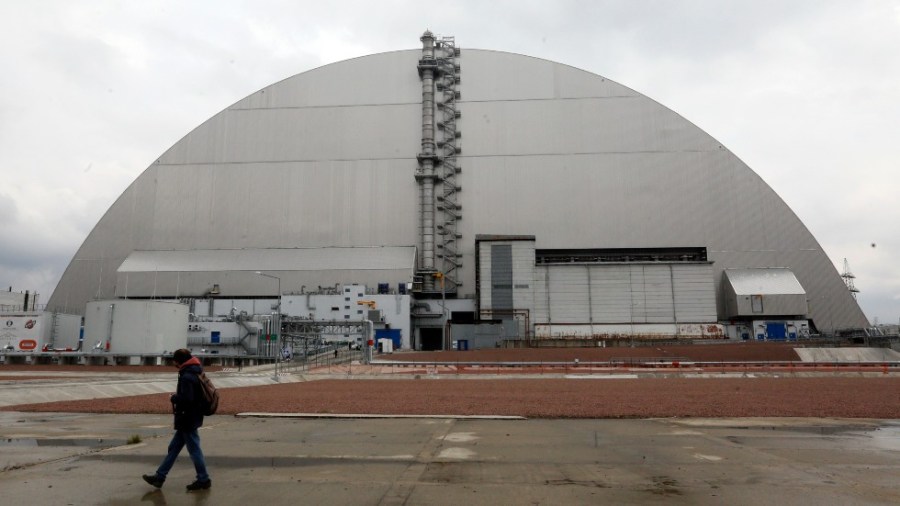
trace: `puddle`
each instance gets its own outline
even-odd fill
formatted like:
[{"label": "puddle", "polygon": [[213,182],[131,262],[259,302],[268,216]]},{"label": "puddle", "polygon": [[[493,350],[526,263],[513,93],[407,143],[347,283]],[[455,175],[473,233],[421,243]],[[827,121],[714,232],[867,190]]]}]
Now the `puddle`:
[{"label": "puddle", "polygon": [[110,439],[84,438],[53,438],[49,439],[27,438],[4,438],[0,440],[0,447],[76,447],[99,448],[104,448],[124,445],[126,440]]},{"label": "puddle", "polygon": [[467,442],[474,441],[480,438],[473,432],[459,432],[447,434],[444,438],[446,441],[455,442]]},{"label": "puddle", "polygon": [[894,451],[900,451],[900,426],[884,426],[874,431],[865,434],[871,438],[869,445],[878,449]]},{"label": "puddle", "polygon": [[818,435],[840,435],[858,433],[866,433],[877,428],[867,425],[848,424],[820,425],[799,425],[783,424],[781,425],[763,425],[735,426],[730,428],[738,430],[748,430],[788,432],[795,432]]},{"label": "puddle", "polygon": [[469,449],[463,448],[446,448],[441,451],[437,456],[438,459],[451,459],[466,460],[473,457],[477,454]]}]

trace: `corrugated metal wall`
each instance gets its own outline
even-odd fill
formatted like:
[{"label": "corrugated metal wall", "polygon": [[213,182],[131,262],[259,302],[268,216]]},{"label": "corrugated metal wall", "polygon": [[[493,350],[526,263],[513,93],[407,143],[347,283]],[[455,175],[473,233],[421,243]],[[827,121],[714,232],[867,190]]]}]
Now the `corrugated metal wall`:
[{"label": "corrugated metal wall", "polygon": [[713,265],[672,265],[672,273],[676,318],[678,322],[700,323],[707,322],[713,322],[717,320],[716,305],[716,291]]},{"label": "corrugated metal wall", "polygon": [[511,314],[510,310],[527,311],[531,328],[544,324],[639,324],[716,323],[716,290],[711,263],[558,264],[535,265],[534,241],[480,241],[479,251],[481,288],[480,306],[483,317]]},{"label": "corrugated metal wall", "polygon": [[715,290],[712,264],[639,264],[581,265],[540,265],[535,268],[535,293],[537,298],[532,315],[533,323],[700,323],[716,321]]}]

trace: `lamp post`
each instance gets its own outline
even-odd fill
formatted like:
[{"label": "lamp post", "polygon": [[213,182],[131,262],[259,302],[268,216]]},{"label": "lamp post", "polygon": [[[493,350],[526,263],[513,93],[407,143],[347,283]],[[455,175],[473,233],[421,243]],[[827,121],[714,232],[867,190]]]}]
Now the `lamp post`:
[{"label": "lamp post", "polygon": [[281,327],[280,323],[281,317],[281,279],[280,277],[264,273],[260,271],[255,271],[255,274],[277,280],[278,288],[277,311],[273,326],[277,329],[275,366],[274,371],[274,380],[278,382],[278,363],[280,359],[280,347],[278,346],[281,336]]}]

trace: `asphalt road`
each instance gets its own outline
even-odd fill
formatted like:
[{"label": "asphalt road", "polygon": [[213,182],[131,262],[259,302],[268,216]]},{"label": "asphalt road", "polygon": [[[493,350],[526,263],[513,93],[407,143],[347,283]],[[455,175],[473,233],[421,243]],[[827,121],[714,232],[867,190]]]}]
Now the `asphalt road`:
[{"label": "asphalt road", "polygon": [[[211,491],[187,493],[183,487],[195,478],[186,453],[180,457],[162,490],[155,490],[140,479],[141,474],[153,471],[164,453],[171,432],[169,416],[1,412],[0,417],[0,486],[5,504],[113,505],[152,504],[229,505],[262,504],[410,505],[511,504],[900,504],[896,479],[900,474],[900,420],[773,419],[525,420],[419,419],[313,419],[212,417],[200,432],[213,482]],[[141,437],[139,444],[125,444],[134,435]]]}]

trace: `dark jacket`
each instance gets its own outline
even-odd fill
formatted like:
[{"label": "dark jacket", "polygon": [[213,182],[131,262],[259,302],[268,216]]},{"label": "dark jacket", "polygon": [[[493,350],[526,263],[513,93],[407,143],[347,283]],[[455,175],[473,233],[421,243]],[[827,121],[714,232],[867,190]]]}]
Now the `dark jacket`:
[{"label": "dark jacket", "polygon": [[174,414],[174,428],[178,430],[189,431],[195,430],[203,424],[204,410],[203,405],[204,401],[199,378],[202,369],[199,359],[192,357],[179,367],[176,393],[171,396]]}]

